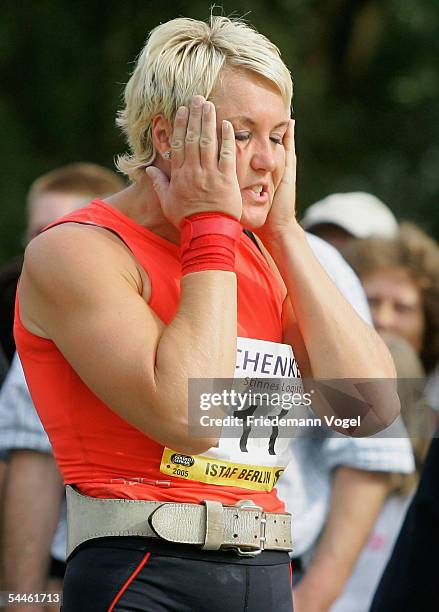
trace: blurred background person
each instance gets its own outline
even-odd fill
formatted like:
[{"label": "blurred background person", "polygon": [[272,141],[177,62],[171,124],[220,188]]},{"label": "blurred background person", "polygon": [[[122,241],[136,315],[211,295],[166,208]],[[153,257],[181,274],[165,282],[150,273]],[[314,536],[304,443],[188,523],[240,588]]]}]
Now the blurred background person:
[{"label": "blurred background person", "polygon": [[334,193],[313,204],[307,208],[301,221],[301,225],[304,229],[328,242],[338,249],[343,247],[355,238],[366,238],[370,236],[376,236],[388,238],[395,236],[398,231],[398,223],[393,213],[383,202],[373,195],[365,192],[350,192],[346,193]]},{"label": "blurred background person", "polygon": [[[293,459],[279,483],[280,492],[296,520],[294,526],[295,556],[293,560],[296,578],[295,600],[298,610],[317,611],[329,609],[350,583],[349,578],[367,541],[374,536],[374,523],[380,515],[390,491],[403,487],[412,490],[415,479],[415,467],[410,442],[406,439],[377,438],[352,440],[331,433],[326,439],[309,438],[293,440],[291,446]],[[359,238],[372,236],[390,238],[396,236],[399,230],[398,222],[390,209],[380,200],[371,194],[361,192],[335,193],[307,208],[302,224],[309,231],[340,249]],[[371,322],[371,318],[364,294],[355,275],[340,255],[327,244],[324,250],[322,243],[316,253],[329,275],[362,317]],[[358,593],[356,610],[366,610],[380,574],[379,570],[364,577],[365,594]],[[383,539],[380,552],[383,557],[389,554],[396,532],[393,528]],[[411,352],[410,347],[400,347],[400,341],[392,344],[395,354]],[[416,459],[426,451],[423,443],[415,454]],[[411,358],[405,355],[398,363],[411,362]],[[412,368],[411,373],[422,371],[422,366],[418,363],[418,370]],[[408,369],[400,367],[400,377]],[[402,509],[398,515],[400,525],[403,514]]]},{"label": "blurred background person", "polygon": [[[390,555],[418,481],[428,447],[429,416],[426,405],[420,412],[417,395],[410,392],[404,396],[400,393],[402,418],[407,430],[415,461],[415,470],[410,473],[393,473],[387,482],[386,495],[376,520],[372,527],[368,538],[344,586],[342,594],[330,608],[331,612],[368,612],[376,589]],[[425,373],[419,357],[410,344],[400,337],[393,336],[387,339],[387,343],[395,362],[398,379],[406,379],[409,391],[414,388],[415,379],[423,380]],[[394,438],[390,438],[390,443],[399,442]]]},{"label": "blurred background person", "polygon": [[[92,163],[72,163],[45,174],[33,182],[26,196],[26,228],[24,238],[25,245],[41,231],[49,223],[79,207],[95,194],[114,190],[117,185],[123,185],[122,181],[110,170]],[[0,266],[0,310],[1,314],[0,337],[0,345],[10,365],[15,353],[15,342],[13,336],[14,307],[17,282],[20,275],[23,262],[23,254],[18,254]]]},{"label": "blurred background person", "polygon": [[[410,223],[402,223],[398,234],[393,238],[384,240],[374,237],[349,243],[343,250],[344,256],[359,276],[365,290],[370,306],[374,325],[382,336],[397,335],[406,340],[418,354],[432,387],[435,382],[439,360],[439,245],[418,227]],[[433,408],[439,409],[438,396],[428,395]]]},{"label": "blurred background person", "polygon": [[[392,238],[371,237],[363,240],[350,241],[343,249],[344,254],[361,279],[368,298],[375,327],[386,341],[394,359],[399,378],[411,379],[411,388],[415,389],[416,379],[423,381],[426,374],[434,378],[439,358],[439,247],[434,241],[413,224],[402,223],[398,234]],[[428,447],[429,435],[433,425],[426,405],[415,411],[413,392],[408,394],[412,402],[404,398],[401,411],[403,420],[408,430],[416,462],[416,472],[412,475],[397,475],[391,479],[388,495],[367,543],[340,598],[332,608],[330,612],[349,612],[353,609],[366,612],[370,606],[374,592],[390,555],[417,483]],[[427,395],[425,404],[437,402],[437,398]]]},{"label": "blurred background person", "polygon": [[[280,481],[279,486],[291,512],[295,517],[295,558],[292,563],[303,571],[295,573],[298,578],[305,572],[295,591],[295,599],[299,612],[301,608],[311,611],[326,610],[341,596],[333,608],[334,612],[367,610],[375,588],[388,557],[415,485],[427,447],[426,437],[412,438],[416,472],[410,464],[409,440],[388,439],[346,440],[332,434],[328,440],[296,440],[292,442],[293,460]],[[411,241],[407,236],[407,225],[403,225],[401,233],[393,213],[379,200],[370,194],[354,192],[328,196],[308,209],[302,224],[310,231],[324,238],[345,252],[355,251],[356,245],[365,244],[357,258],[360,267],[377,251],[373,245],[394,242],[402,235],[411,245],[410,251],[418,253],[417,259],[425,262],[423,266],[412,266],[425,288],[429,287],[425,317],[432,320],[437,302],[437,283],[434,269],[438,270],[436,243],[411,225]],[[374,316],[374,322],[385,339],[395,359],[399,377],[418,378],[425,374],[418,353],[423,336],[418,336],[412,346],[394,334],[399,330],[391,326],[385,330]],[[339,264],[338,287],[353,303],[352,282],[348,294],[343,286],[350,273]],[[330,275],[335,263],[334,259],[322,255],[321,263]],[[424,437],[429,428],[428,416],[424,409],[420,424]],[[398,269],[407,257],[392,260],[393,267]],[[410,425],[410,407],[405,406],[404,421]],[[434,346],[437,334],[427,333]],[[355,301],[358,305],[362,299],[358,293]],[[406,340],[411,341],[406,329]]]},{"label": "blurred background person", "polygon": [[[53,457],[49,441],[32,403],[18,356],[14,354],[11,367],[0,391],[0,449],[4,479],[0,497],[1,505],[1,544],[0,557],[3,567],[4,589],[19,592],[44,592],[47,588],[48,575],[61,578],[64,570],[65,550],[65,516],[61,520],[52,550],[52,561],[50,567],[50,555],[51,545],[60,515],[64,487]],[[96,164],[86,163],[73,163],[51,171],[38,178],[31,186],[27,198],[27,212],[28,220],[26,238],[30,240],[52,221],[82,206],[95,197],[103,197],[123,188],[124,181],[113,172]],[[13,296],[21,268],[22,258],[17,256],[14,261],[15,278],[10,274],[7,293],[11,298],[10,304],[5,298],[5,308],[2,312],[2,327],[13,346],[12,330],[7,327],[13,323]],[[59,589],[60,584],[52,583],[52,587]]]},{"label": "blurred background person", "polygon": [[375,595],[369,612],[430,612],[437,607],[439,599],[439,582],[437,578],[437,552],[439,544],[439,429],[437,429],[431,443],[422,472],[420,482],[409,508],[396,543]]}]

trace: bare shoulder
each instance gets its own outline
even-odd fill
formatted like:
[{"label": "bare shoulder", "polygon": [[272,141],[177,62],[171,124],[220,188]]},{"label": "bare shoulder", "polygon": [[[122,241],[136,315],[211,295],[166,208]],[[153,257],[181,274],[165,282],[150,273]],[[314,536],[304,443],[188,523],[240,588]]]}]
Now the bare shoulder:
[{"label": "bare shoulder", "polygon": [[19,291],[21,320],[29,330],[44,336],[44,319],[47,311],[57,306],[63,306],[80,301],[93,301],[98,300],[109,291],[116,290],[131,291],[148,299],[149,283],[147,276],[141,270],[133,255],[118,237],[102,228],[71,223],[67,223],[45,231],[30,242],[26,250]]},{"label": "bare shoulder", "polygon": [[165,326],[146,302],[141,291],[141,278],[132,255],[118,238],[101,229],[67,224],[47,231],[32,242],[27,249],[23,274],[20,281],[19,294],[21,323],[33,334],[51,340],[66,361],[98,398],[141,431],[148,432],[151,426],[145,406],[153,405],[155,397],[155,363],[157,348]]},{"label": "bare shoulder", "polygon": [[63,266],[67,266],[72,273],[79,266],[84,271],[83,266],[92,270],[97,265],[109,270],[113,269],[114,265],[130,267],[130,264],[135,264],[134,257],[120,239],[108,230],[96,226],[66,223],[50,229],[36,237],[28,246],[25,253],[25,267],[37,277],[47,278],[47,272],[62,273]]}]

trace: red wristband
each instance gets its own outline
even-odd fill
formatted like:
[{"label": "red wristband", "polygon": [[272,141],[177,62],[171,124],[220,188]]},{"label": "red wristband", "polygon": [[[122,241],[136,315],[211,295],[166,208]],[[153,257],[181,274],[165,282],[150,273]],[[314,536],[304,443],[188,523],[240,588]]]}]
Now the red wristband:
[{"label": "red wristband", "polygon": [[184,219],[181,225],[181,255],[182,275],[205,270],[235,271],[235,251],[236,245],[242,234],[242,227],[238,220],[222,213],[198,213]]}]

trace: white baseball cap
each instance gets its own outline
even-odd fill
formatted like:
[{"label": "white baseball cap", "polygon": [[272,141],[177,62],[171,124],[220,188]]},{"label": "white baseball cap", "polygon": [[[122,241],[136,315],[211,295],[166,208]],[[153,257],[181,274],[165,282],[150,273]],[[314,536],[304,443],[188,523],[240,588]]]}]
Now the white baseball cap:
[{"label": "white baseball cap", "polygon": [[398,233],[398,223],[392,212],[383,202],[373,195],[363,192],[351,192],[349,193],[335,193],[313,204],[306,210],[301,223],[305,230],[309,230],[318,224],[329,223],[340,227],[356,238],[365,238],[371,236],[377,236],[385,238],[392,238]]}]

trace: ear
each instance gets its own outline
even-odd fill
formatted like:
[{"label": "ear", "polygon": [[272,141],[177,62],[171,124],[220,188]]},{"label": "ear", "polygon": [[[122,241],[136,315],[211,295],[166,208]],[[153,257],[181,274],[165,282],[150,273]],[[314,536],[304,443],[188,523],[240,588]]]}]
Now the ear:
[{"label": "ear", "polygon": [[168,152],[172,148],[170,143],[172,132],[172,127],[170,121],[167,119],[160,113],[155,116],[152,121],[152,127],[151,125],[153,143],[159,155],[163,156],[164,153]]}]

